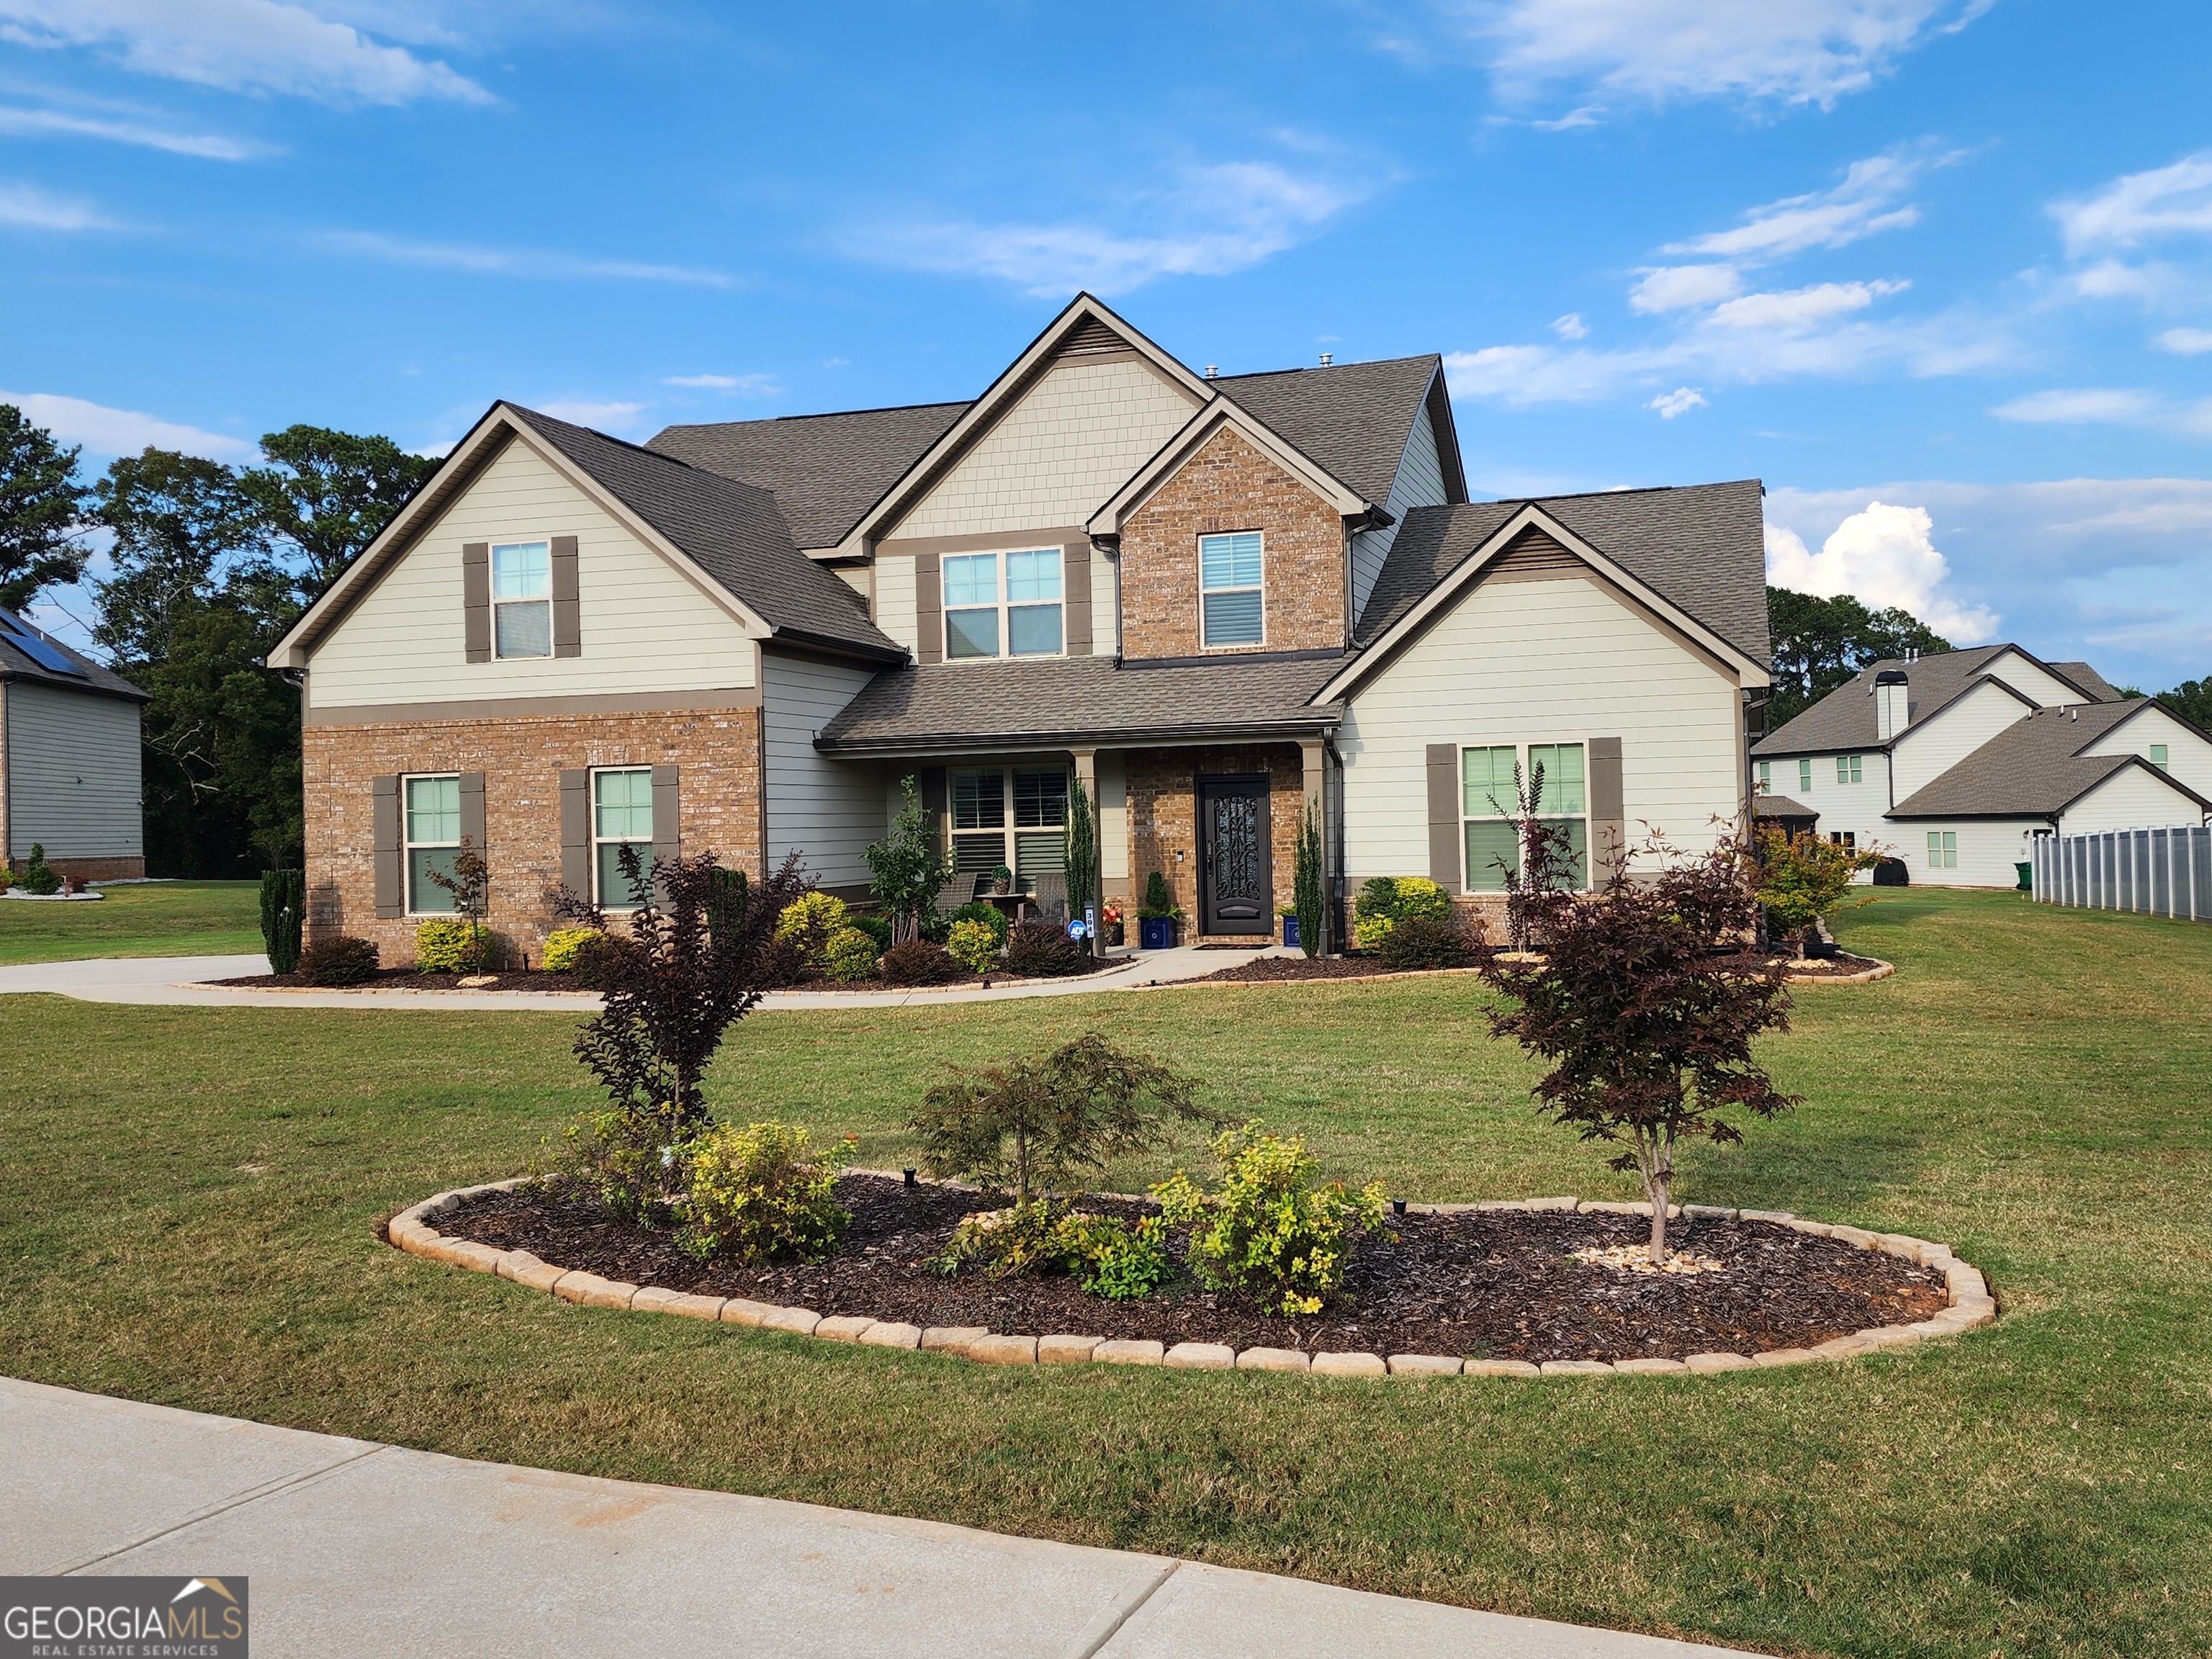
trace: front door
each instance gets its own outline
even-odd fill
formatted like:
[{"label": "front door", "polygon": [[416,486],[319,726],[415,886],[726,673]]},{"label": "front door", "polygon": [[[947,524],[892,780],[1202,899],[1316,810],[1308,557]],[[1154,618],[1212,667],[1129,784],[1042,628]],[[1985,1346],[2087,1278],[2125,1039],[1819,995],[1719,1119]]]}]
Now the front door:
[{"label": "front door", "polygon": [[1200,778],[1198,781],[1200,853],[1200,932],[1206,934],[1272,936],[1273,930],[1268,780],[1266,776]]}]

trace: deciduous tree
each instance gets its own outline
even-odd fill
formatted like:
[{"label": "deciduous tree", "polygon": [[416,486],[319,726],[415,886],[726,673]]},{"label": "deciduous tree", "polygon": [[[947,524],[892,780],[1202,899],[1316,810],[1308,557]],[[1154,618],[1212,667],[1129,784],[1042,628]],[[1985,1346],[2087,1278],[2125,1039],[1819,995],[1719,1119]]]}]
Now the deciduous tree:
[{"label": "deciduous tree", "polygon": [[0,607],[20,611],[46,586],[74,581],[84,568],[85,554],[81,538],[84,492],[75,476],[79,449],[58,446],[49,432],[28,420],[15,405],[0,404]]},{"label": "deciduous tree", "polygon": [[1775,684],[1766,715],[1770,730],[1778,726],[1849,680],[1869,662],[1903,657],[1909,648],[1925,653],[1954,650],[1952,644],[1901,607],[1871,610],[1850,594],[1824,598],[1770,586],[1767,591]]}]

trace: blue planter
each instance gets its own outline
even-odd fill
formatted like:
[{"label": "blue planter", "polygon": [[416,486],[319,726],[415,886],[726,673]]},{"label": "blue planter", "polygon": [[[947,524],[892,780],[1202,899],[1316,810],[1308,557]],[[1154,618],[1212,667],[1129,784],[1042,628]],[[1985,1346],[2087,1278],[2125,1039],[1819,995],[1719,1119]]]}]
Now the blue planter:
[{"label": "blue planter", "polygon": [[1176,924],[1173,918],[1147,918],[1139,921],[1140,948],[1146,950],[1164,950],[1174,947]]},{"label": "blue planter", "polygon": [[1283,934],[1282,942],[1285,948],[1300,948],[1302,945],[1299,920],[1296,915],[1287,915],[1281,917]]}]

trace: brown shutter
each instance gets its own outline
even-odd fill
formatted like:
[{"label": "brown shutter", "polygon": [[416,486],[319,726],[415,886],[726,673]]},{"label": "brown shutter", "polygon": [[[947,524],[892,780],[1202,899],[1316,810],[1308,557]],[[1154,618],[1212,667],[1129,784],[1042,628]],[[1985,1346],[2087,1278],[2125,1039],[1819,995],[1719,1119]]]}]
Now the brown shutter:
[{"label": "brown shutter", "polygon": [[1070,656],[1087,656],[1093,653],[1093,635],[1091,610],[1090,544],[1087,538],[1063,546],[1064,652]]},{"label": "brown shutter", "polygon": [[592,882],[590,823],[590,775],[587,769],[564,769],[560,775],[561,805],[561,866],[562,884],[580,899],[592,898]]},{"label": "brown shutter", "polygon": [[918,772],[918,790],[921,805],[939,847],[942,849],[945,840],[945,816],[947,806],[947,769],[942,767],[925,767]]},{"label": "brown shutter", "polygon": [[486,850],[485,775],[481,772],[465,772],[459,775],[459,828],[462,839],[481,856]]},{"label": "brown shutter", "polygon": [[490,577],[488,543],[465,543],[462,550],[464,598],[465,644],[466,660],[471,663],[489,661],[492,654]]},{"label": "brown shutter", "polygon": [[934,552],[918,553],[915,557],[917,618],[917,663],[935,664],[943,660],[943,609],[939,556]]},{"label": "brown shutter", "polygon": [[1591,878],[1593,886],[1601,885],[1625,857],[1625,801],[1622,775],[1622,740],[1618,737],[1598,737],[1588,740],[1588,782],[1590,819]]},{"label": "brown shutter", "polygon": [[1425,748],[1430,877],[1449,892],[1462,891],[1462,822],[1458,750],[1455,744],[1430,744]]},{"label": "brown shutter", "polygon": [[375,915],[380,919],[396,918],[404,915],[404,850],[401,825],[400,778],[395,775],[373,778],[374,860]]},{"label": "brown shutter", "polygon": [[550,541],[552,629],[554,655],[557,658],[570,658],[580,655],[580,619],[578,539],[575,536],[556,536]]},{"label": "brown shutter", "polygon": [[680,850],[678,767],[672,765],[655,765],[652,769],[653,858],[658,862],[671,862],[678,857]]}]

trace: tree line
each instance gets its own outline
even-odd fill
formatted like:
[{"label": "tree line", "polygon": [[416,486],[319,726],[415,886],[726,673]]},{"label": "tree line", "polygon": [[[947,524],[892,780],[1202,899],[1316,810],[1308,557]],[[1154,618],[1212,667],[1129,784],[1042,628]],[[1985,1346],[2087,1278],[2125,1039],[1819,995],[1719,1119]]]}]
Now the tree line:
[{"label": "tree line", "polygon": [[0,404],[0,605],[20,611],[48,589],[79,581],[104,541],[107,565],[89,585],[92,636],[116,671],[150,695],[142,722],[145,848],[149,874],[198,878],[234,878],[301,863],[303,839],[300,690],[289,676],[262,665],[266,653],[308,605],[346,569],[438,465],[385,439],[298,424],[261,438],[259,464],[241,467],[150,446],[88,481],[80,472],[78,447],[63,446],[14,406]]}]

